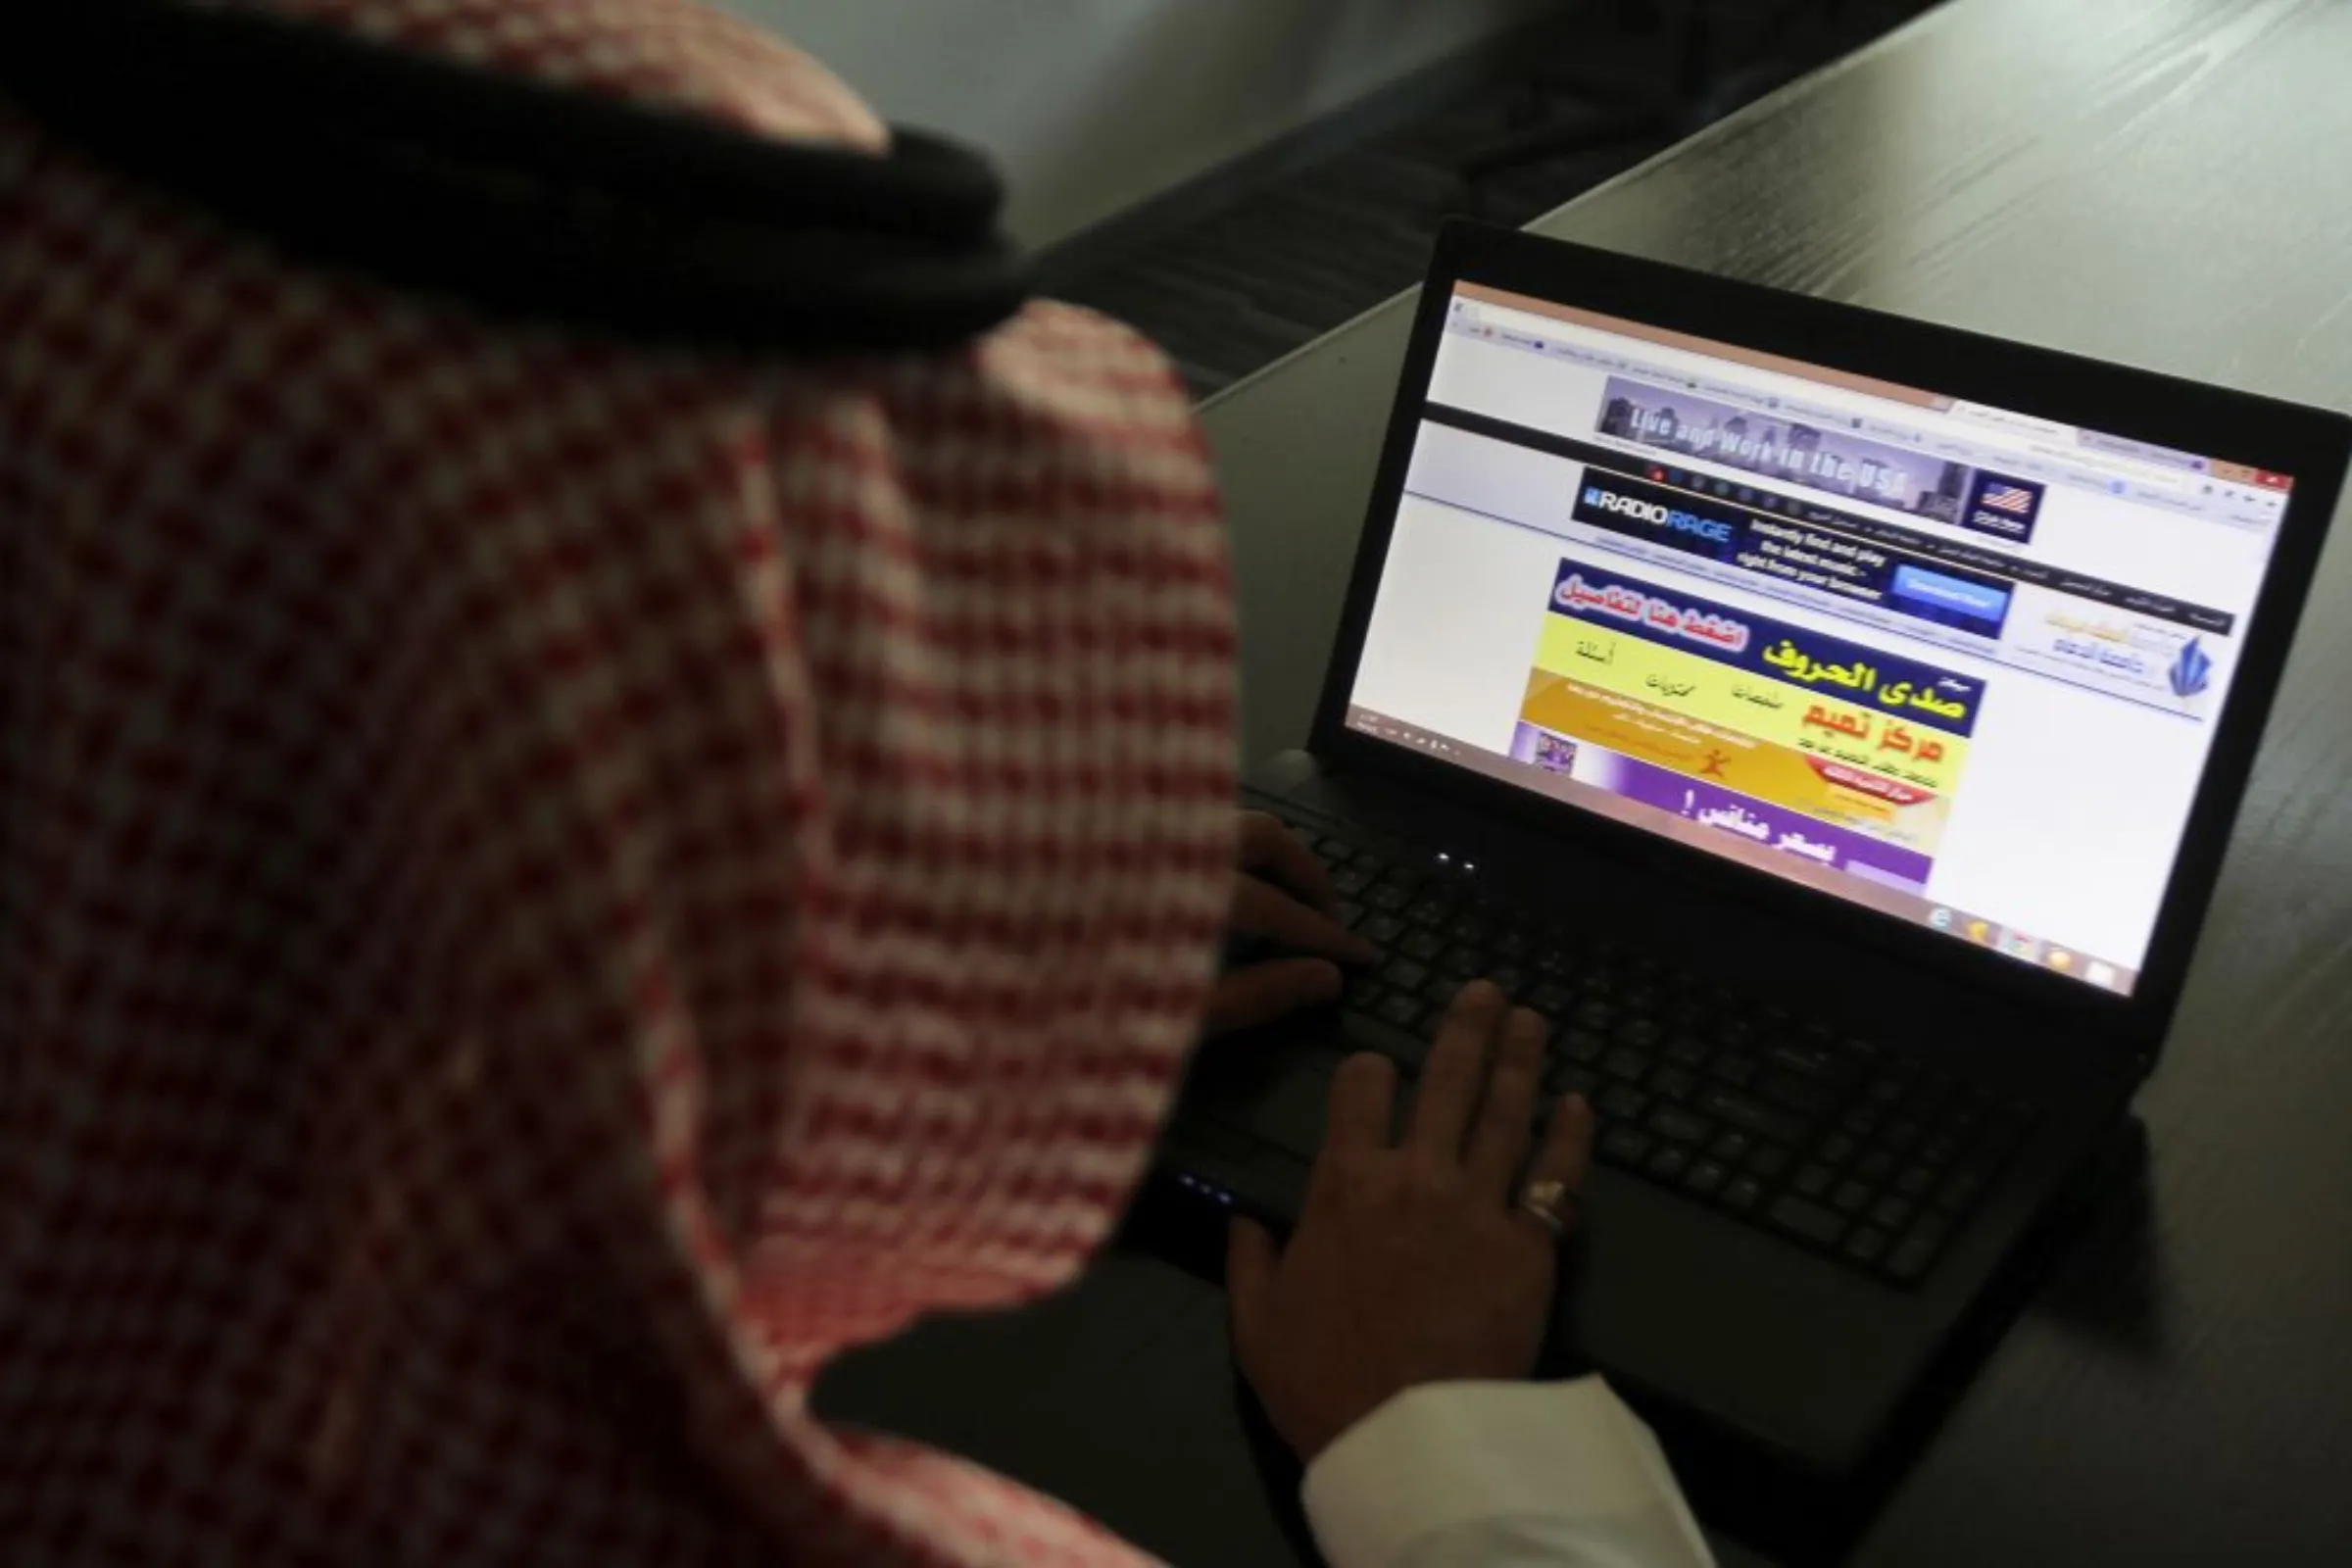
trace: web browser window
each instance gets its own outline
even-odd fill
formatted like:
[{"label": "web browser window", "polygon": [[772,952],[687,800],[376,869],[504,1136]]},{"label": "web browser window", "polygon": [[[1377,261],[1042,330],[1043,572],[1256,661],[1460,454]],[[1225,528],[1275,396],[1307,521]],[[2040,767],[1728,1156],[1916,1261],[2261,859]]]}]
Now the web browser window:
[{"label": "web browser window", "polygon": [[2291,488],[2290,477],[1464,283],[1451,299],[1348,710],[1349,726],[2120,994],[2136,983]]}]

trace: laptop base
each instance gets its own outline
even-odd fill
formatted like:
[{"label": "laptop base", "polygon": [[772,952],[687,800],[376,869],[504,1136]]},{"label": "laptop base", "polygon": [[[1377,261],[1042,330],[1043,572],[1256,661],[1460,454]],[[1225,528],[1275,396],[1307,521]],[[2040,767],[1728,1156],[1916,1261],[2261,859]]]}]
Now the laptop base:
[{"label": "laptop base", "polygon": [[[1646,877],[1507,823],[1455,821],[1446,805],[1387,781],[1335,779],[1296,753],[1267,774],[1301,820],[1374,832],[1410,823],[1418,837],[1457,845],[1495,867],[1493,895],[1507,906],[1554,907],[1559,888],[1608,888],[1590,910],[1634,949],[1660,942],[1729,955],[1719,965],[1728,984],[1810,1011],[1831,992],[1830,1020],[1848,1029],[1900,1020],[1896,1049],[1958,1063],[2003,1087],[2030,1084],[2045,1114],[1936,1268],[1914,1289],[1875,1278],[1598,1161],[1586,1189],[1586,1224],[1568,1258],[1546,1369],[1555,1375],[1597,1366],[1633,1401],[1790,1472],[1834,1483],[1859,1474],[2019,1243],[2121,1118],[2135,1077],[2124,1072],[2053,1076],[2054,1046],[2000,1003],[1937,993],[1936,977],[1843,960],[1831,986],[1800,941],[1722,898],[1698,906],[1668,878]],[[1330,1071],[1353,1049],[1381,1049],[1383,1030],[1365,1018],[1337,1012],[1202,1048],[1163,1145],[1162,1167],[1180,1193],[1253,1211],[1280,1227],[1294,1222],[1320,1132]]]}]

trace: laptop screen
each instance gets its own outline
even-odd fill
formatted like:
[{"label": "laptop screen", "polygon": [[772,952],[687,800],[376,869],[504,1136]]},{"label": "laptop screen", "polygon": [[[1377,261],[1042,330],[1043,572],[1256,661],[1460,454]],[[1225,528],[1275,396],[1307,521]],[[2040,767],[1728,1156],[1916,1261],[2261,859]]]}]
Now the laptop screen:
[{"label": "laptop screen", "polygon": [[1348,711],[1349,727],[2121,995],[2137,981],[2291,488],[2287,476],[1461,282],[1450,301]]}]

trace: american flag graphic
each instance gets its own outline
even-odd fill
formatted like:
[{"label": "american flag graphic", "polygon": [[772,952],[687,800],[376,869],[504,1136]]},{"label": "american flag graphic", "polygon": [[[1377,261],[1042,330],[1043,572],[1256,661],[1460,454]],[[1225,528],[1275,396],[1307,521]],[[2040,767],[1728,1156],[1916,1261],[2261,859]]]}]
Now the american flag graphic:
[{"label": "american flag graphic", "polygon": [[2034,501],[2033,492],[2021,485],[1995,482],[1986,484],[1980,498],[1980,506],[2023,516],[2031,511]]}]

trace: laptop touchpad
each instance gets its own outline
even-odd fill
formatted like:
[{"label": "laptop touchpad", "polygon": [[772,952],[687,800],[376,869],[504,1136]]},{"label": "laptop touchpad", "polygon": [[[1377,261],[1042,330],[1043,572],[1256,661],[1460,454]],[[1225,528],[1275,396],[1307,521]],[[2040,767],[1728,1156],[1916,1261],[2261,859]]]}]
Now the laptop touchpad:
[{"label": "laptop touchpad", "polygon": [[1276,1044],[1244,1039],[1214,1045],[1195,1067],[1188,1109],[1247,1132],[1303,1159],[1310,1159],[1322,1141],[1332,1070],[1342,1058],[1338,1050],[1288,1043]]}]

